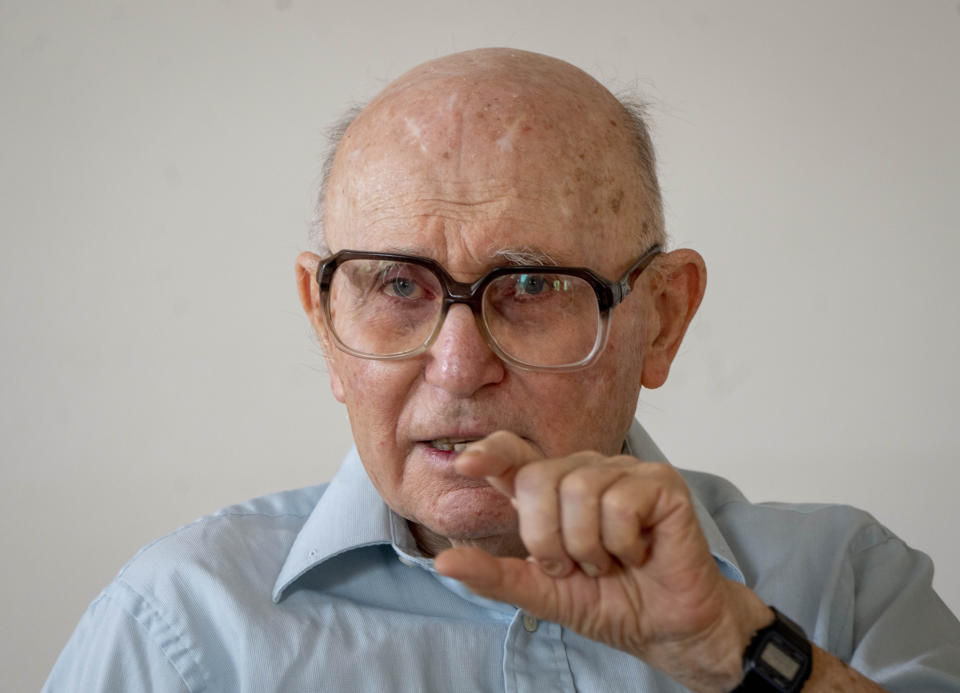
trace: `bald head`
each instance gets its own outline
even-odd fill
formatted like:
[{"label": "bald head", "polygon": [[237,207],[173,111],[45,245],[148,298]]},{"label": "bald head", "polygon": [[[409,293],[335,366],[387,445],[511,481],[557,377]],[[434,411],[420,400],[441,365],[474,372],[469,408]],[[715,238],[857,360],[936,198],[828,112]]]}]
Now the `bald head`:
[{"label": "bald head", "polygon": [[[663,220],[650,140],[640,113],[623,104],[593,78],[570,64],[544,55],[509,49],[482,49],[447,56],[423,64],[402,75],[334,132],[336,149],[328,165],[318,211],[323,211],[326,229],[315,228],[312,239],[317,250],[327,250],[320,234],[373,211],[382,203],[395,211],[425,195],[458,200],[458,205],[477,205],[515,195],[536,198],[538,204],[599,234],[617,228],[630,235],[637,247],[663,241]],[[398,190],[395,181],[411,181],[406,189]],[[495,217],[498,205],[492,203],[485,211]],[[536,205],[526,207],[536,216]]]},{"label": "bald head", "polygon": [[371,108],[408,90],[447,93],[463,90],[470,91],[482,86],[497,85],[516,96],[536,96],[550,98],[562,93],[573,102],[598,111],[615,111],[617,104],[616,99],[600,84],[585,72],[566,62],[546,55],[506,48],[484,48],[453,54],[432,60],[415,67],[396,79],[370,102]]}]

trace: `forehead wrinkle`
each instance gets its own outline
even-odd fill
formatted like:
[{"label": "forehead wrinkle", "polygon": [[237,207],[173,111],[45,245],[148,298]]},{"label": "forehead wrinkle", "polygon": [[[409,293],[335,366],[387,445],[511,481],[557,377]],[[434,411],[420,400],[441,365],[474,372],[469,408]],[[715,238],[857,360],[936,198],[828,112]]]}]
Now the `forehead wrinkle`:
[{"label": "forehead wrinkle", "polygon": [[[487,270],[507,266],[557,266],[563,264],[556,261],[551,254],[542,249],[529,246],[520,246],[516,247],[505,247],[494,250],[490,253],[490,260],[484,262],[470,254],[472,259]],[[415,245],[393,244],[388,243],[379,251],[381,252],[421,257],[431,257],[430,249]]]},{"label": "forehead wrinkle", "polygon": [[[368,194],[356,199],[353,206],[355,218],[371,226],[391,220],[439,218],[460,222],[490,221],[500,219],[510,219],[528,223],[537,221],[539,213],[528,209],[529,203],[534,202],[534,209],[547,213],[559,207],[551,192],[533,184],[520,187],[515,181],[507,182],[493,178],[487,180],[467,182],[428,181],[425,186],[418,180],[406,190],[375,195]],[[525,214],[518,217],[521,208]]]},{"label": "forehead wrinkle", "polygon": [[[466,204],[491,198],[531,198],[544,197],[545,188],[544,181],[529,178],[509,177],[502,174],[463,176],[459,178],[452,176],[427,176],[408,167],[398,165],[386,166],[382,160],[371,162],[375,166],[373,180],[389,181],[398,192],[376,196],[366,191],[365,197],[370,201],[358,205],[359,210],[372,203],[376,204],[380,198],[406,197],[414,201],[444,200],[449,202]],[[406,181],[402,188],[396,185],[398,181]]]}]

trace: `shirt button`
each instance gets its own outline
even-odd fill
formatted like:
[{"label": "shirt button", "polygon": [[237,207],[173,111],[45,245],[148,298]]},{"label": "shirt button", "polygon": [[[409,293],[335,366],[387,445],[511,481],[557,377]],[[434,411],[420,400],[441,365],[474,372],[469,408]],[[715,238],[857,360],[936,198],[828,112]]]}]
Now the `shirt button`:
[{"label": "shirt button", "polygon": [[398,560],[404,565],[408,567],[416,567],[416,564],[411,560],[403,556],[398,556]]},{"label": "shirt button", "polygon": [[527,613],[525,611],[522,616],[522,622],[524,627],[527,632],[532,633],[536,631],[538,627],[538,619]]}]

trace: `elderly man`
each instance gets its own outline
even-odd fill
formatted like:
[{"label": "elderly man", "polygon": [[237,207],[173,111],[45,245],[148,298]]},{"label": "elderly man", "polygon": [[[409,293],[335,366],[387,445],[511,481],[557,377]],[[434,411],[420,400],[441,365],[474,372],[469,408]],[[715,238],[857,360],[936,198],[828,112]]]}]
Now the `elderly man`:
[{"label": "elderly man", "polygon": [[458,54],[419,66],[386,88],[348,125],[328,171],[319,251],[297,259],[300,299],[324,348],[333,394],[347,406],[356,446],[330,485],[261,498],[200,520],[142,551],[92,605],[47,682],[49,691],[557,690],[752,691],[960,690],[960,625],[930,588],[931,563],[863,514],[846,508],[751,505],[723,479],[672,468],[633,418],[639,390],[661,386],[706,287],[704,262],[694,250],[667,251],[651,145],[642,121],[590,77],[561,60],[500,48]]}]

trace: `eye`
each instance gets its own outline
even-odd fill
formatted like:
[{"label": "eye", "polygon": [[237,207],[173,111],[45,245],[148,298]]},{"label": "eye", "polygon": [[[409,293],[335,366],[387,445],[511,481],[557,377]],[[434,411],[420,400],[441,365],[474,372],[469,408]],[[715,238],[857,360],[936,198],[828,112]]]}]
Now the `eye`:
[{"label": "eye", "polygon": [[387,296],[398,299],[415,300],[432,298],[431,286],[435,283],[431,280],[429,273],[422,269],[408,264],[396,264],[382,269],[379,275],[379,290]]},{"label": "eye", "polygon": [[409,298],[414,296],[418,288],[416,284],[408,278],[402,277],[398,277],[391,280],[389,284],[389,289],[392,294],[404,298]]},{"label": "eye", "polygon": [[547,282],[542,275],[532,274],[522,274],[517,277],[516,290],[517,294],[537,295],[547,289]]}]

